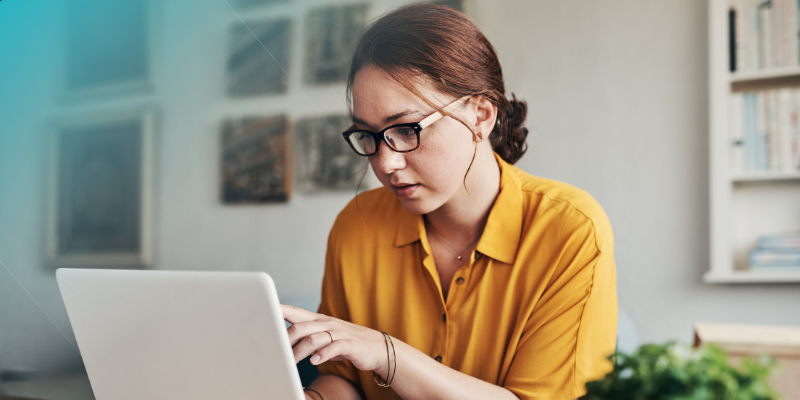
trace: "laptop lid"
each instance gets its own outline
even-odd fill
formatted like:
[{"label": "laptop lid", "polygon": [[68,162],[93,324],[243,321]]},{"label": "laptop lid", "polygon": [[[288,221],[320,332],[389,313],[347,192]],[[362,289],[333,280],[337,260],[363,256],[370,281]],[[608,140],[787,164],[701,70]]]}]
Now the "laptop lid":
[{"label": "laptop lid", "polygon": [[234,399],[305,399],[302,390],[274,283],[265,272],[209,272],[75,269],[60,268],[56,273],[58,283],[95,396],[98,400],[183,399],[203,400]]}]

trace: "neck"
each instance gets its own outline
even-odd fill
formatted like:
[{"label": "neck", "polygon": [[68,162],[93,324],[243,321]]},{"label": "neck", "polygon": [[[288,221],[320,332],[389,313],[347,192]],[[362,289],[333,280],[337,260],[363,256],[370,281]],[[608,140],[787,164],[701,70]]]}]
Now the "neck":
[{"label": "neck", "polygon": [[437,232],[449,239],[453,245],[466,246],[477,239],[483,231],[490,211],[500,190],[500,168],[490,146],[479,146],[478,152],[466,178],[466,189],[462,186],[457,194],[446,203],[434,211],[425,215],[426,222]]}]

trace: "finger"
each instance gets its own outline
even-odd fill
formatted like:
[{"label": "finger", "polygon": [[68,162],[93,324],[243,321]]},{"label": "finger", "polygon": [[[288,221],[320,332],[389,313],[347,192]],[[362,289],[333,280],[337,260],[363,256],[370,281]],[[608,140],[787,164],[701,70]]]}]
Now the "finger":
[{"label": "finger", "polygon": [[293,348],[293,351],[296,363],[304,359],[318,350],[323,347],[332,344],[331,339],[327,332],[317,332],[306,337]]},{"label": "finger", "polygon": [[293,324],[301,322],[311,321],[316,319],[321,315],[298,307],[287,305],[281,304],[281,311],[283,315],[283,319]]},{"label": "finger", "polygon": [[317,350],[315,355],[311,358],[310,362],[314,365],[318,365],[325,362],[337,357],[342,358],[347,358],[342,356],[343,353],[350,344],[350,341],[346,339],[339,340],[337,339],[332,343]]},{"label": "finger", "polygon": [[290,342],[294,346],[301,340],[310,335],[317,332],[329,331],[331,328],[328,323],[320,321],[309,321],[307,322],[301,322],[291,325],[287,330]]}]

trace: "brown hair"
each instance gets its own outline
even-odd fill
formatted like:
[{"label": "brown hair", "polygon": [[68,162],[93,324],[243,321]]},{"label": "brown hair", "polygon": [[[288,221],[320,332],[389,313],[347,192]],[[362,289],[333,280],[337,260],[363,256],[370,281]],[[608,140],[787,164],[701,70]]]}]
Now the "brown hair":
[{"label": "brown hair", "polygon": [[[424,3],[405,6],[389,12],[371,24],[359,39],[353,58],[347,83],[348,103],[352,106],[352,92],[355,75],[361,69],[371,66],[381,69],[403,86],[441,112],[441,108],[424,98],[417,89],[417,84],[424,82],[432,85],[434,89],[458,98],[468,95],[483,95],[498,108],[497,122],[489,137],[493,149],[506,161],[512,164],[519,160],[527,149],[526,140],[528,131],[523,125],[527,115],[527,104],[513,96],[511,100],[506,98],[501,67],[495,49],[477,27],[462,14],[448,7]],[[471,129],[468,124],[459,118],[455,118]]]}]

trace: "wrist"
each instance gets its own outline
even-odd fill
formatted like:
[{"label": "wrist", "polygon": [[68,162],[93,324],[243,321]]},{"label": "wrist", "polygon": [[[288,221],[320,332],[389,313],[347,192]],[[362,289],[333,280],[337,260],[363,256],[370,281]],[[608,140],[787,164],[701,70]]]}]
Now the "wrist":
[{"label": "wrist", "polygon": [[375,352],[373,356],[374,362],[373,366],[370,370],[370,372],[377,373],[382,377],[386,376],[388,368],[387,362],[386,341],[384,333],[376,330],[375,333],[376,338],[375,341]]},{"label": "wrist", "polygon": [[385,375],[381,376],[380,372],[373,371],[373,377],[376,383],[377,384],[382,387],[389,387],[394,379],[397,366],[397,359],[394,344],[390,336],[386,333],[381,331],[384,341],[386,354]]}]

